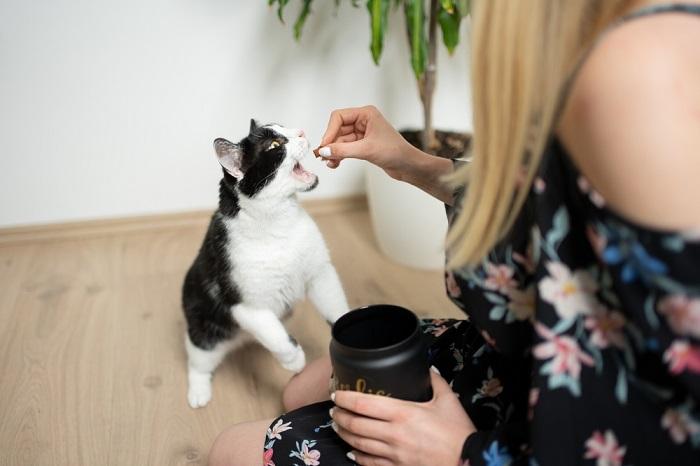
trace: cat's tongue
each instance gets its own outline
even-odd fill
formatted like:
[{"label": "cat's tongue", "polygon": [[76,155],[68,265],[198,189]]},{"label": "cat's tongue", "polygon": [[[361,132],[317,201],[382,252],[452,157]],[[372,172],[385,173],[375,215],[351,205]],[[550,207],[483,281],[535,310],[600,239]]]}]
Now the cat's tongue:
[{"label": "cat's tongue", "polygon": [[309,183],[313,182],[316,176],[312,173],[304,169],[302,165],[298,161],[293,168],[293,175],[298,179],[305,183]]}]

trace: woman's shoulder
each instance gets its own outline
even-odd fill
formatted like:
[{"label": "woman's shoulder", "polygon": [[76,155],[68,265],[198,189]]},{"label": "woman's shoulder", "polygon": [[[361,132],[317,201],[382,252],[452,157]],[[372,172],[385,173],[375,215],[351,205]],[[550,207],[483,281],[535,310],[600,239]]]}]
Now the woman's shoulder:
[{"label": "woman's shoulder", "polygon": [[612,208],[642,225],[665,229],[685,229],[700,226],[700,99],[700,47],[700,17],[686,14],[663,14],[640,18],[615,28],[602,38],[581,67],[572,87],[557,133],[573,161]]}]

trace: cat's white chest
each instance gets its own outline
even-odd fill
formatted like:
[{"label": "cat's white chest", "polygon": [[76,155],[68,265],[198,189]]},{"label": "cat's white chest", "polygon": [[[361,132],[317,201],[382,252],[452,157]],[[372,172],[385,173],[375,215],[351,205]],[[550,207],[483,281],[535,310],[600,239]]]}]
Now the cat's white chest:
[{"label": "cat's white chest", "polygon": [[288,216],[267,221],[259,219],[254,220],[242,215],[226,222],[228,237],[228,246],[227,250],[232,267],[231,274],[244,302],[257,306],[266,307],[280,316],[296,301],[304,297],[306,284],[315,268],[327,259],[324,242],[315,224],[302,210]]}]

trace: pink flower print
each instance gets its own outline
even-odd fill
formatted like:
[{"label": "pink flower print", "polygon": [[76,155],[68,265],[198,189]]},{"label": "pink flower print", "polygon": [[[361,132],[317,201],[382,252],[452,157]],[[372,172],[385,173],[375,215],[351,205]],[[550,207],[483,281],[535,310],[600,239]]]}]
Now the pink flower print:
[{"label": "pink flower print", "polygon": [[284,424],[282,419],[279,419],[275,425],[271,428],[267,428],[267,436],[270,440],[274,439],[281,440],[281,433],[288,430],[293,429],[290,427],[291,421]]},{"label": "pink flower print", "polygon": [[700,348],[683,340],[675,340],[665,352],[663,356],[664,361],[669,364],[669,371],[673,374],[678,374],[687,370],[694,373],[700,373]]},{"label": "pink flower print", "polygon": [[589,273],[584,270],[577,270],[573,272],[565,265],[559,262],[550,262],[546,264],[549,276],[540,281],[539,286],[540,294],[544,300],[552,304],[560,317],[567,319],[574,317],[578,314],[590,314],[596,304],[595,293],[597,289],[597,285]]},{"label": "pink flower print", "polygon": [[509,290],[517,286],[517,282],[513,279],[514,271],[512,268],[506,265],[497,265],[490,262],[486,262],[485,269],[488,276],[484,282],[484,286],[488,289],[498,291],[504,294],[507,294]]},{"label": "pink flower print", "polygon": [[592,203],[597,207],[601,208],[605,206],[605,201],[603,197],[597,191],[593,189],[589,181],[584,177],[580,176],[578,180],[578,186],[582,193],[587,194]]},{"label": "pink flower print", "polygon": [[626,452],[626,446],[620,446],[613,431],[608,429],[603,435],[598,431],[593,432],[592,436],[585,443],[587,450],[583,456],[587,459],[596,459],[596,466],[621,466]]},{"label": "pink flower print", "polygon": [[306,466],[317,466],[321,463],[318,460],[322,454],[317,450],[309,450],[307,443],[302,444],[301,458]]},{"label": "pink flower print", "polygon": [[533,353],[536,358],[541,359],[553,359],[552,370],[553,374],[559,374],[566,373],[576,380],[579,378],[582,363],[589,366],[594,366],[593,358],[581,350],[575,339],[565,335],[556,335],[549,329],[537,321],[534,326],[538,334],[547,341],[537,344],[533,349]]},{"label": "pink flower print", "polygon": [[528,419],[531,420],[534,418],[534,409],[537,404],[539,400],[540,390],[537,388],[532,388],[529,393],[528,408]]},{"label": "pink flower print", "polygon": [[526,320],[534,316],[535,304],[535,291],[534,286],[531,286],[522,291],[515,288],[510,289],[508,293],[509,302],[508,304],[508,308],[515,316],[519,320]]},{"label": "pink flower print", "polygon": [[535,265],[532,257],[531,244],[527,249],[524,255],[517,252],[513,252],[512,257],[514,262],[518,263],[522,266],[526,273],[531,274],[535,271]]},{"label": "pink flower print", "polygon": [[434,328],[431,332],[433,336],[438,337],[448,330],[448,327],[444,325],[442,325]]},{"label": "pink flower print", "polygon": [[453,298],[459,298],[461,295],[461,290],[456,281],[454,275],[452,271],[448,271],[446,274],[446,285],[449,296]]},{"label": "pink flower print", "polygon": [[480,399],[487,398],[494,398],[498,396],[503,391],[503,387],[500,380],[494,376],[493,369],[489,367],[486,375],[486,379],[482,381],[482,386],[478,388],[476,392],[472,398],[472,403],[473,403]]},{"label": "pink flower print", "polygon": [[625,338],[622,330],[625,324],[625,319],[623,315],[616,311],[612,311],[608,312],[603,306],[599,306],[596,310],[594,315],[586,318],[585,323],[585,327],[591,331],[590,342],[594,345],[600,348],[606,348],[611,345],[620,348],[624,348],[625,344]]},{"label": "pink flower print", "polygon": [[607,245],[607,240],[605,236],[599,234],[596,228],[590,225],[586,225],[586,233],[588,240],[592,247],[598,258],[602,258],[602,254],[605,249]]},{"label": "pink flower print", "polygon": [[275,466],[274,462],[272,460],[274,453],[272,448],[268,448],[270,449],[264,450],[263,457],[263,466]]},{"label": "pink flower print", "polygon": [[579,189],[582,193],[587,194],[590,190],[591,188],[590,184],[586,178],[580,175],[577,181],[577,182]]},{"label": "pink flower print", "polygon": [[689,335],[700,339],[700,299],[681,295],[671,295],[665,297],[658,302],[658,312],[665,316],[668,323],[672,330],[680,335]]},{"label": "pink flower print", "polygon": [[486,343],[490,346],[494,348],[498,347],[497,346],[496,341],[486,330],[481,330],[481,334]]},{"label": "pink flower print", "polygon": [[546,187],[545,181],[539,176],[535,178],[533,185],[535,193],[540,194],[541,194],[545,191]]},{"label": "pink flower print", "polygon": [[700,432],[700,424],[692,419],[690,417],[687,413],[669,408],[665,412],[661,421],[662,427],[668,430],[673,441],[677,444],[681,444],[685,442],[687,438]]},{"label": "pink flower print", "polygon": [[482,397],[488,397],[492,398],[498,396],[503,390],[503,386],[498,378],[492,378],[483,381],[482,386],[478,390],[478,394]]}]

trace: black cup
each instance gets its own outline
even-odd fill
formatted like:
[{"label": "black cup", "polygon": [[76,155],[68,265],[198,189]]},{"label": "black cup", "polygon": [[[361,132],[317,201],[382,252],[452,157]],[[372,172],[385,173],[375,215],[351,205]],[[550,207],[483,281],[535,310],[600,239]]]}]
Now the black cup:
[{"label": "black cup", "polygon": [[427,355],[427,348],[420,329],[420,322],[415,314],[402,307],[390,305],[372,305],[349,312],[337,320],[332,329],[332,339],[330,345],[330,355],[334,371],[335,388],[339,390],[351,390],[420,402],[429,401],[432,397],[432,392]]}]

